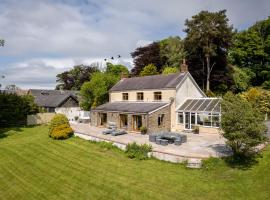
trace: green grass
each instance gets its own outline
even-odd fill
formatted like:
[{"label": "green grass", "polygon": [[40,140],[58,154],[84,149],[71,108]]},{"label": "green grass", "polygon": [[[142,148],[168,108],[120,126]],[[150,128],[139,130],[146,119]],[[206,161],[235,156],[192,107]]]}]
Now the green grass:
[{"label": "green grass", "polygon": [[229,167],[223,160],[214,159],[207,162],[208,167],[200,170],[196,170],[186,169],[183,165],[164,162],[153,159],[145,160],[141,161],[127,158],[125,154],[119,150],[112,148],[108,145],[97,144],[74,137],[67,140],[58,141],[50,139],[47,135],[47,126],[20,128],[8,130],[2,130],[0,137],[0,198],[5,200],[14,199],[36,200],[43,199],[81,199],[85,200],[90,199],[206,199],[270,199],[270,147],[263,152],[263,157],[258,159],[258,163],[246,170]]}]

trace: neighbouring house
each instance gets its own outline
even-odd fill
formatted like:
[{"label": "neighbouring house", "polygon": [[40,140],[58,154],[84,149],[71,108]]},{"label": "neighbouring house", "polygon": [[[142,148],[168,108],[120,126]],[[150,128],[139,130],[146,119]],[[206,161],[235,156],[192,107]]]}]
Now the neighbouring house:
[{"label": "neighbouring house", "polygon": [[199,125],[200,132],[217,133],[220,125],[220,98],[208,98],[199,87],[189,72],[185,61],[181,66],[180,73],[165,75],[159,75],[128,78],[123,78],[114,86],[109,90],[109,102],[99,106],[91,110],[91,125],[96,126],[105,126],[109,122],[115,122],[118,128],[123,128],[129,131],[138,132],[142,126],[147,127],[148,133],[163,131],[174,131],[191,130]]},{"label": "neighbouring house", "polygon": [[32,89],[30,89],[28,93],[32,95],[35,99],[35,103],[41,108],[45,110],[45,112],[54,112],[66,114],[68,118],[74,118],[80,110],[79,103],[76,91],[53,90]]}]

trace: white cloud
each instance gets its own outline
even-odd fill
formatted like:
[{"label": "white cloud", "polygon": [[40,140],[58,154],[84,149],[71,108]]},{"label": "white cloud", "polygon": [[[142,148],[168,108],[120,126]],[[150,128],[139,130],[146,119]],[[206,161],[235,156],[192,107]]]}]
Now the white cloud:
[{"label": "white cloud", "polygon": [[[56,74],[77,64],[88,64],[94,61],[102,62],[104,58],[116,57],[119,53],[123,58],[120,62],[132,66],[131,61],[130,54],[136,47],[146,45],[153,41],[172,35],[178,35],[183,36],[184,21],[188,18],[202,10],[216,11],[222,9],[227,9],[227,13],[231,23],[237,28],[244,28],[268,16],[270,4],[270,0],[261,0],[257,1],[251,0],[240,1],[230,0],[207,0],[203,1],[191,0],[172,0],[168,1],[160,0],[126,0],[122,1],[118,0],[101,0],[97,1],[87,0],[82,1],[70,0],[0,0],[0,37],[6,38],[6,46],[0,49],[0,57],[4,58],[8,58],[9,62],[0,60],[0,71],[7,73],[8,75],[4,82],[7,83],[15,82],[23,87],[53,87],[55,84],[55,78]],[[115,60],[112,62],[119,62]]]}]

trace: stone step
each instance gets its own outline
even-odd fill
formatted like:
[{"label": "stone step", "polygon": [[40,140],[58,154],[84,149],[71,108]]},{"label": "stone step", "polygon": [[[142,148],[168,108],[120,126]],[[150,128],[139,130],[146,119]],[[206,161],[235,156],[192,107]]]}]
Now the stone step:
[{"label": "stone step", "polygon": [[202,167],[202,160],[200,159],[191,158],[187,160],[187,168],[194,168],[198,169]]}]

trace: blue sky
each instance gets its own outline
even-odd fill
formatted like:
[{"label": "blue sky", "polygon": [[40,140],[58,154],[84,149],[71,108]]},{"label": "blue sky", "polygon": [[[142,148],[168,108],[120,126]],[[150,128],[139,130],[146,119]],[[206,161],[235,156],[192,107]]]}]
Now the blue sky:
[{"label": "blue sky", "polygon": [[15,84],[21,88],[54,88],[56,83],[55,76],[77,64],[90,64],[94,62],[102,63],[103,59],[120,54],[123,58],[113,61],[132,67],[132,61],[130,54],[135,48],[166,37],[178,35],[183,38],[184,21],[202,10],[217,11],[221,9],[226,9],[230,22],[235,28],[242,30],[259,20],[265,19],[270,13],[270,0],[264,0],[144,0],[99,0],[95,1],[89,0],[0,0],[0,38],[6,39],[6,46],[0,48],[0,75],[5,75],[5,79],[0,79],[3,88],[9,84]]}]

